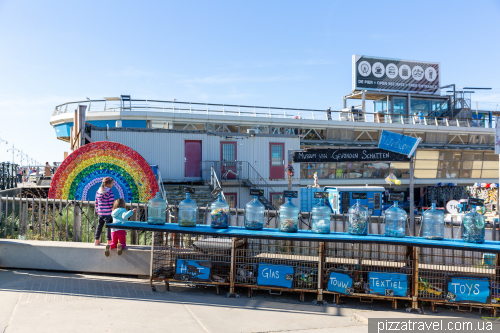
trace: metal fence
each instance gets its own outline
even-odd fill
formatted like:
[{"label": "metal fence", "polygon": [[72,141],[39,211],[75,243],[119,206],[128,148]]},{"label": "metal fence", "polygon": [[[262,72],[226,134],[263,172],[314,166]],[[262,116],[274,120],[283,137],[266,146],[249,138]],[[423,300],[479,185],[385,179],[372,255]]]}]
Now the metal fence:
[{"label": "metal fence", "polygon": [[4,190],[14,188],[18,187],[17,186],[18,178],[17,173],[18,175],[18,165],[9,163],[3,162],[0,167],[0,179],[1,177],[0,186],[0,190]]}]

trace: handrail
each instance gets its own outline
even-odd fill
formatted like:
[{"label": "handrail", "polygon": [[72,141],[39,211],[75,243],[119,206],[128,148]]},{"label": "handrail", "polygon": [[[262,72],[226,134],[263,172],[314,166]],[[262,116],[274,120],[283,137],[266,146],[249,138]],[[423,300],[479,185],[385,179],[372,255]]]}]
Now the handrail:
[{"label": "handrail", "polygon": [[215,188],[219,188],[221,191],[221,195],[224,201],[226,201],[225,196],[223,191],[222,186],[212,165],[211,167],[211,183],[214,187]]},{"label": "handrail", "polygon": [[160,112],[213,115],[258,117],[271,118],[284,118],[296,120],[299,124],[302,119],[336,121],[367,122],[380,122],[380,115],[389,118],[383,122],[400,122],[417,125],[430,125],[457,126],[452,122],[445,121],[451,119],[458,119],[465,124],[459,126],[474,127],[483,127],[482,121],[487,120],[483,126],[489,128],[489,119],[476,120],[472,118],[452,118],[448,116],[434,117],[436,110],[418,110],[424,112],[429,112],[432,116],[407,115],[369,112],[362,113],[359,109],[327,110],[274,107],[253,106],[209,103],[151,100],[130,100],[130,107],[124,108],[119,101],[94,100],[86,101],[70,102],[58,105],[53,112],[53,116],[70,112],[79,105],[87,105],[87,112],[111,112],[115,111]]},{"label": "handrail", "polygon": [[158,186],[162,197],[166,202],[168,207],[168,200],[166,194],[165,187],[164,189],[163,181],[162,179],[160,170],[158,168],[157,173],[157,178]]}]

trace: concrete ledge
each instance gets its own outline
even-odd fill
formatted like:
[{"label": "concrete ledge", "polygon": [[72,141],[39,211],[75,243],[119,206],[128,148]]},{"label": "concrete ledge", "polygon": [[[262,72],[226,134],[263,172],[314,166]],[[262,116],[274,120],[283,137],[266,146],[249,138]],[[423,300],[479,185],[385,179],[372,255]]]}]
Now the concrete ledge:
[{"label": "concrete ledge", "polygon": [[0,268],[35,269],[64,271],[131,275],[150,275],[150,269],[151,251],[149,246],[128,245],[121,256],[118,256],[115,249],[111,251],[110,257],[105,257],[104,253],[105,245],[95,246],[91,243],[64,242],[48,241],[28,241],[20,240],[0,239]]}]

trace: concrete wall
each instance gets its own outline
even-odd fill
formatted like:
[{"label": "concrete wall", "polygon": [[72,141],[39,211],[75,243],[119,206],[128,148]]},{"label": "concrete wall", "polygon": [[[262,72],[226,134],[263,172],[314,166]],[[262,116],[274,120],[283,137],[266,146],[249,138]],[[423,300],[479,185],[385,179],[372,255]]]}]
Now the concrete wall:
[{"label": "concrete wall", "polygon": [[150,246],[127,246],[122,255],[118,256],[116,250],[112,250],[110,257],[105,257],[104,252],[105,246],[95,246],[91,243],[62,242],[44,241],[31,241],[4,239],[0,239],[0,268],[36,269],[62,271],[97,273],[132,275],[150,275],[150,268],[151,250]]}]

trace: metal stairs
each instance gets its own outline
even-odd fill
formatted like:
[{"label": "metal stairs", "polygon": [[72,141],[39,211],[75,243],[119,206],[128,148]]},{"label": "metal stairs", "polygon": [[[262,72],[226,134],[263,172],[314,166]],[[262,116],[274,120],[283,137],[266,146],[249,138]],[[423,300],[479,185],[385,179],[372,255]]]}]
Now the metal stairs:
[{"label": "metal stairs", "polygon": [[[265,207],[268,210],[276,210],[276,209],[269,200],[268,200],[266,196],[259,196],[258,199]],[[242,184],[246,187],[254,189],[258,189],[259,188],[248,179],[243,179],[242,182]]]}]

